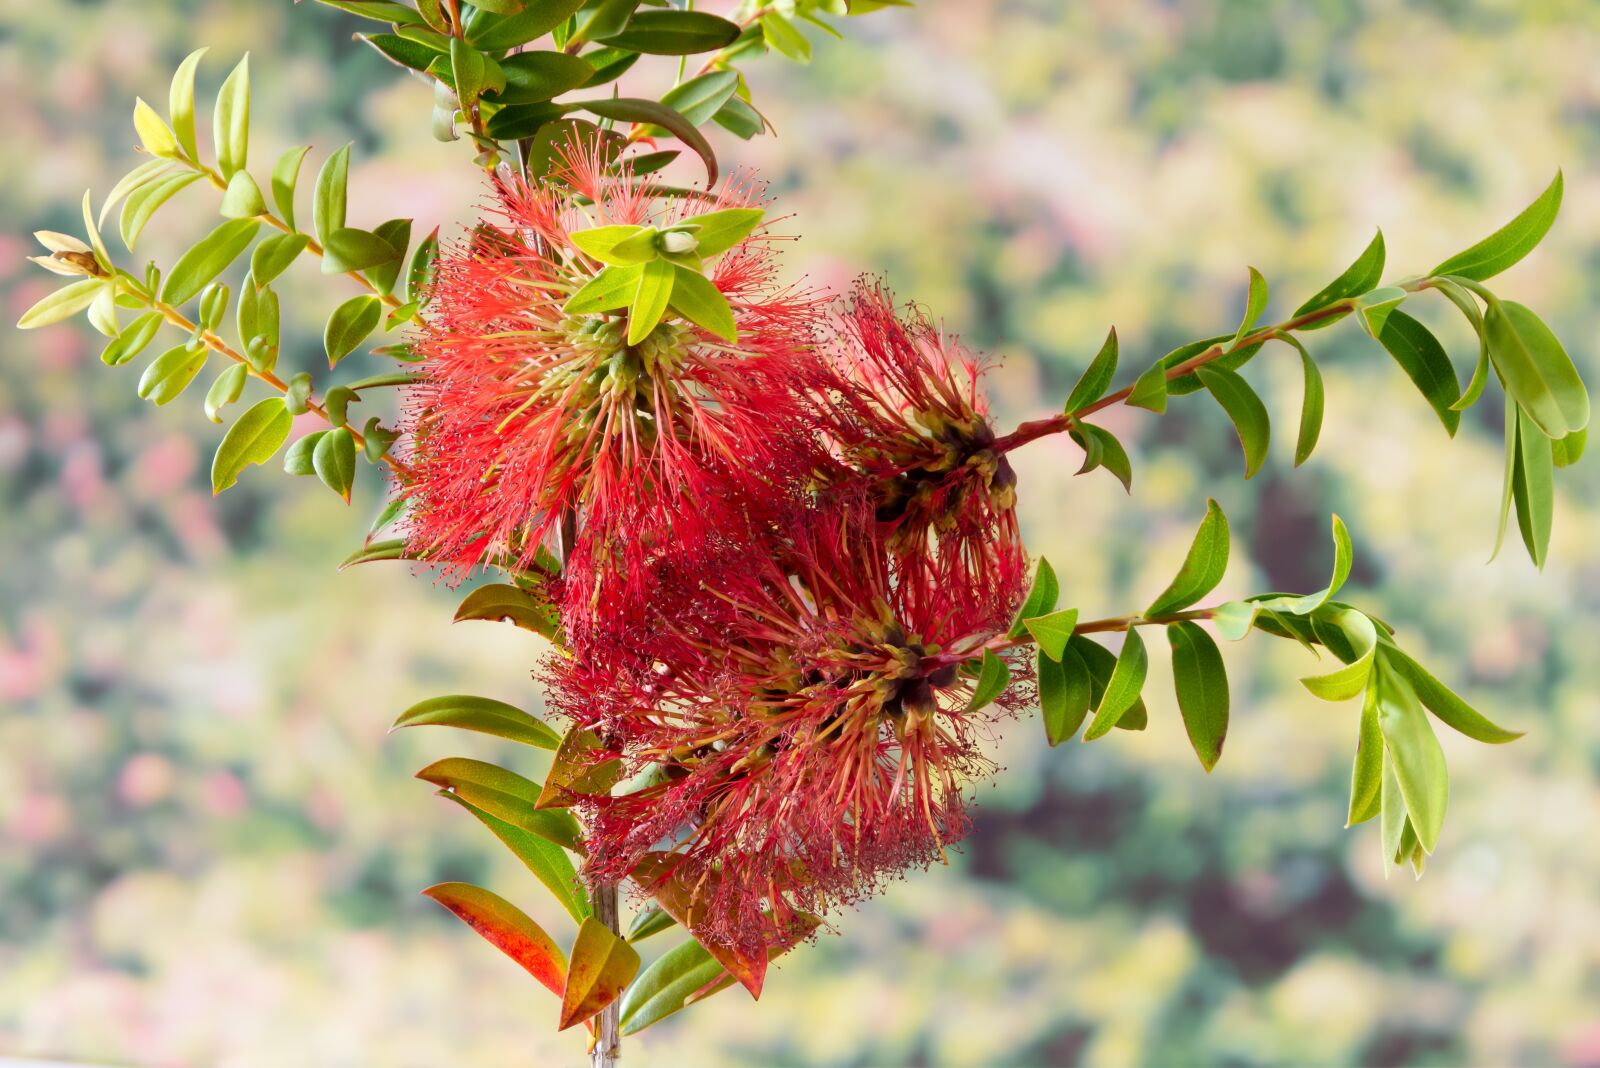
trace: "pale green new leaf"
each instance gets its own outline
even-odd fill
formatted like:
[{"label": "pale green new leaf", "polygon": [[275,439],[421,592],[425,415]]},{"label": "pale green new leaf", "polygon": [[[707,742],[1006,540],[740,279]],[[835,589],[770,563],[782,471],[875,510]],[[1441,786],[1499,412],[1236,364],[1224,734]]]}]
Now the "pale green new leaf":
[{"label": "pale green new leaf", "polygon": [[1207,511],[1186,555],[1185,561],[1170,584],[1143,613],[1148,618],[1158,618],[1189,607],[1216,587],[1225,573],[1230,549],[1230,533],[1227,518],[1214,499],[1208,499]]},{"label": "pale green new leaf", "polygon": [[219,494],[235,484],[240,473],[250,464],[263,464],[273,456],[288,437],[294,421],[281,398],[273,397],[259,402],[244,412],[225,434],[213,460],[211,475],[214,494]]}]

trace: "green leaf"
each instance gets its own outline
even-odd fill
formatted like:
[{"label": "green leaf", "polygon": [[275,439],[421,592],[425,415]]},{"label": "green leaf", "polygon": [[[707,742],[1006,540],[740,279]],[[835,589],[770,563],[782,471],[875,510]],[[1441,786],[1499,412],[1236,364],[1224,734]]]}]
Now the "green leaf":
[{"label": "green leaf", "polygon": [[1302,363],[1304,391],[1300,422],[1297,434],[1294,464],[1298,467],[1310,457],[1319,439],[1324,414],[1325,398],[1324,384],[1318,367],[1304,345],[1291,335],[1285,335],[1284,340],[1288,341],[1298,352]]},{"label": "green leaf", "polygon": [[[630,266],[642,264],[656,258],[657,254],[653,243],[647,243],[641,250],[635,239],[655,234],[655,229],[637,225],[622,224],[602,226],[570,232],[569,239],[578,249],[590,257],[602,263],[618,266]],[[619,245],[624,250],[618,253]]]},{"label": "green leaf", "polygon": [[442,725],[492,735],[553,752],[559,744],[559,735],[545,723],[515,706],[489,698],[465,695],[450,695],[428,699],[410,707],[397,718],[390,730],[422,725]]},{"label": "green leaf", "polygon": [[1453,366],[1439,341],[1425,325],[1405,312],[1398,310],[1391,312],[1378,336],[1379,341],[1406,373],[1434,410],[1450,436],[1454,436],[1459,426],[1460,416],[1453,406],[1461,395],[1460,385]]},{"label": "green leaf", "polygon": [[1214,499],[1208,499],[1207,510],[1176,577],[1146,610],[1143,616],[1153,619],[1168,615],[1189,607],[1216,587],[1224,575],[1230,551],[1230,529],[1225,515]]},{"label": "green leaf", "polygon": [[1165,411],[1167,407],[1168,392],[1167,367],[1163,362],[1157,362],[1144,372],[1136,381],[1126,402],[1129,405],[1160,413]]},{"label": "green leaf", "polygon": [[584,0],[538,0],[521,13],[502,16],[481,17],[468,21],[467,41],[487,52],[499,52],[526,44],[549,33],[563,23],[583,6]]},{"label": "green leaf", "polygon": [[1520,464],[1519,429],[1524,421],[1522,414],[1513,397],[1507,392],[1504,405],[1504,460],[1502,498],[1495,542],[1490,561],[1497,557],[1502,547],[1507,523],[1512,505],[1517,471]]},{"label": "green leaf", "polygon": [[1414,691],[1403,677],[1380,665],[1376,675],[1379,726],[1406,811],[1424,851],[1431,854],[1437,845],[1448,801],[1448,775],[1443,752]]},{"label": "green leaf", "polygon": [[732,98],[739,84],[738,72],[730,70],[716,70],[690,79],[676,86],[661,98],[662,103],[676,110],[696,126],[705,125]]},{"label": "green leaf", "polygon": [[1385,870],[1387,875],[1387,866],[1398,854],[1404,831],[1410,829],[1403,795],[1400,789],[1394,763],[1386,748],[1383,761],[1379,803],[1380,829],[1380,842],[1384,857]]},{"label": "green leaf", "polygon": [[247,346],[258,337],[263,339],[268,347],[275,347],[279,344],[280,312],[277,296],[269,287],[252,284],[252,278],[248,276],[241,292],[237,315],[237,329],[242,343]]},{"label": "green leaf", "polygon": [[220,212],[225,218],[249,218],[264,214],[267,209],[265,201],[257,184],[247,171],[241,169],[235,172],[229,181],[220,205]]},{"label": "green leaf", "polygon": [[1035,640],[1042,652],[1051,659],[1060,660],[1076,626],[1079,610],[1067,609],[1032,617],[1023,621],[1025,629]]},{"label": "green leaf", "polygon": [[668,307],[673,313],[731,344],[737,340],[738,333],[731,307],[726,298],[711,281],[698,272],[682,266],[674,266],[675,276]]},{"label": "green leaf", "polygon": [[49,294],[30,307],[17,322],[17,329],[34,329],[58,323],[87,308],[96,298],[107,283],[98,278],[85,278],[67,285]]},{"label": "green leaf", "polygon": [[809,63],[811,56],[811,46],[809,40],[787,19],[782,15],[775,12],[762,17],[759,21],[766,43],[774,50],[795,62]]},{"label": "green leaf", "polygon": [[1118,340],[1114,326],[1110,331],[1096,356],[1075,385],[1063,410],[1068,414],[1075,413],[1098,400],[1104,395],[1114,376],[1118,359]]},{"label": "green leaf", "polygon": [[571,315],[590,314],[620,309],[629,305],[638,289],[643,271],[643,264],[626,267],[608,266],[571,296],[562,309]]},{"label": "green leaf", "polygon": [[154,109],[140,98],[136,98],[133,122],[143,148],[154,156],[165,158],[177,157],[180,151],[179,144],[174,133]]},{"label": "green leaf", "polygon": [[1195,623],[1185,621],[1169,625],[1167,633],[1171,649],[1176,696],[1190,741],[1203,767],[1209,773],[1219,760],[1225,740],[1229,716],[1229,691],[1224,662],[1215,643],[1208,634]]},{"label": "green leaf", "polygon": [[217,154],[218,168],[224,179],[231,179],[234,174],[245,167],[247,162],[250,104],[249,58],[247,53],[222,84],[215,106],[214,121],[214,146]]},{"label": "green leaf", "polygon": [[252,464],[263,464],[273,456],[288,437],[293,421],[281,398],[273,397],[259,402],[244,412],[226,432],[213,459],[211,477],[214,494],[219,494],[234,485],[245,467]]},{"label": "green leaf", "polygon": [[178,192],[200,178],[200,173],[185,172],[150,181],[129,193],[119,217],[119,232],[125,246],[131,251],[142,230],[158,209]]},{"label": "green leaf", "polygon": [[1126,632],[1126,640],[1116,660],[1115,667],[1100,696],[1093,721],[1082,737],[1085,742],[1095,740],[1109,732],[1139,700],[1148,669],[1148,658],[1145,645],[1136,628],[1130,626]]},{"label": "green leaf", "polygon": [[624,993],[619,1012],[621,1035],[630,1036],[673,1014],[733,982],[733,978],[715,958],[697,941],[689,939],[670,949],[639,974]]},{"label": "green leaf", "polygon": [[1355,309],[1363,327],[1370,336],[1377,339],[1381,333],[1388,318],[1410,294],[1404,289],[1397,286],[1387,286],[1362,294],[1355,299]]},{"label": "green leaf", "polygon": [[485,80],[488,76],[488,57],[459,37],[452,37],[449,42],[452,81],[455,91],[463,109],[469,109],[473,107],[485,85]]},{"label": "green leaf", "polygon": [[454,621],[478,620],[487,621],[508,621],[521,628],[533,631],[559,644],[560,625],[554,609],[547,600],[519,587],[508,584],[487,584],[473,591],[462,601],[455,614]]},{"label": "green leaf", "polygon": [[363,294],[351,298],[337,307],[330,317],[325,327],[324,342],[330,368],[334,367],[369,337],[379,324],[382,314],[382,305],[379,299],[369,294]]},{"label": "green leaf", "polygon": [[[159,180],[169,172],[174,165],[173,161],[157,158],[142,162],[116,183],[108,194],[97,217],[97,226],[102,228],[113,207],[124,198],[136,191]],[[200,176],[191,172],[188,177],[192,180]]]},{"label": "green leaf", "polygon": [[331,430],[318,441],[313,451],[313,469],[322,482],[349,503],[355,475],[356,454],[354,440],[348,428],[342,426]]},{"label": "green leaf", "polygon": [[1560,208],[1563,192],[1563,176],[1559,170],[1551,183],[1535,201],[1508,224],[1470,248],[1442,262],[1430,274],[1437,276],[1452,275],[1482,281],[1503,271],[1518,262],[1537,246],[1551,226]]},{"label": "green leaf", "polygon": [[1300,681],[1314,696],[1327,701],[1343,701],[1362,693],[1366,688],[1373,669],[1378,640],[1376,628],[1369,617],[1353,609],[1339,609],[1329,620],[1343,631],[1343,636],[1356,654],[1355,658],[1339,669],[1322,675],[1303,677]]},{"label": "green leaf", "polygon": [[391,295],[399,277],[406,251],[409,247],[412,221],[408,219],[394,219],[381,223],[372,234],[389,246],[393,251],[391,258],[365,269],[368,280],[379,293],[385,296]]},{"label": "green leaf", "polygon": [[543,838],[574,852],[582,852],[582,834],[576,819],[564,809],[537,809],[535,805],[540,794],[540,785],[522,776],[493,764],[466,758],[447,758],[435,762],[416,773],[417,778],[449,791],[473,806],[513,826]]},{"label": "green leaf", "polygon": [[285,271],[308,245],[310,236],[300,233],[283,233],[271,235],[261,241],[252,254],[250,274],[255,289],[259,289],[268,285]]},{"label": "green leaf", "polygon": [[671,298],[678,268],[664,260],[656,259],[642,265],[637,286],[630,304],[627,340],[630,345],[639,344],[652,332],[664,315]]},{"label": "green leaf", "polygon": [[713,117],[713,121],[742,139],[748,140],[762,132],[767,127],[764,118],[747,102],[736,96],[729,99]]},{"label": "green leaf", "polygon": [[598,920],[591,917],[582,921],[571,955],[558,1030],[563,1030],[590,1018],[620,997],[639,970],[641,959],[635,949]]},{"label": "green leaf", "polygon": [[[285,453],[284,469],[286,474],[299,477],[315,475],[315,469],[313,459],[316,446],[329,431],[321,430],[311,432],[294,442]],[[397,559],[404,548],[403,542],[381,551],[384,556]],[[349,557],[346,562],[341,563],[340,568],[348,566]]]},{"label": "green leaf", "polygon": [[[1240,348],[1230,348],[1234,340],[1227,334],[1190,343],[1168,353],[1160,362],[1168,372],[1197,358],[1204,358],[1206,366],[1235,371],[1255,356],[1265,343],[1258,341]],[[1167,380],[1167,391],[1170,396],[1184,396],[1197,392],[1205,387],[1194,371],[1190,370]],[[1223,354],[1212,357],[1212,349],[1220,350]]]},{"label": "green leaf", "polygon": [[162,291],[162,300],[169,304],[181,305],[195,296],[233,262],[252,242],[260,226],[259,220],[253,219],[233,219],[223,223],[181,257],[166,278]]},{"label": "green leaf", "polygon": [[1205,365],[1196,369],[1196,374],[1227,414],[1234,425],[1240,439],[1246,459],[1245,476],[1247,480],[1257,473],[1266,459],[1270,437],[1270,422],[1266,408],[1254,391],[1237,373],[1212,365]]},{"label": "green leaf", "polygon": [[1069,645],[1064,645],[1059,656],[1052,658],[1041,644],[1037,661],[1037,669],[1041,714],[1049,744],[1054,747],[1071,738],[1077,731],[1086,717],[1092,700],[1092,684],[1090,672],[1079,653]]},{"label": "green leaf", "polygon": [[303,161],[309,150],[309,146],[297,146],[287,150],[279,157],[274,166],[270,183],[274,200],[284,221],[291,229],[295,228],[294,202],[298,176]]},{"label": "green leaf", "polygon": [[638,913],[630,926],[627,936],[628,940],[635,943],[667,930],[679,926],[674,918],[662,908],[652,906],[645,911]]},{"label": "green leaf", "polygon": [[[607,99],[577,102],[567,107],[587,111],[598,116],[620,121],[658,125],[666,129],[699,156],[707,169],[707,188],[715,186],[717,178],[717,163],[712,148],[695,126],[675,110],[656,101],[632,98],[617,97]],[[685,11],[677,14],[693,14]]]},{"label": "green leaf", "polygon": [[725,252],[739,244],[759,226],[765,214],[764,209],[752,208],[728,208],[686,218],[681,225],[695,227],[693,232],[697,242],[695,251],[704,258],[709,259]]},{"label": "green leaf", "polygon": [[1245,601],[1230,601],[1217,606],[1213,611],[1212,620],[1220,636],[1231,641],[1237,641],[1247,636],[1255,623],[1260,607],[1257,603]]},{"label": "green leaf", "polygon": [[1331,528],[1335,551],[1334,565],[1329,585],[1319,592],[1298,597],[1278,598],[1268,602],[1272,608],[1303,616],[1311,614],[1323,606],[1338,593],[1349,576],[1353,561],[1353,544],[1346,526],[1338,515],[1331,516]]},{"label": "green leaf", "polygon": [[161,313],[151,311],[137,318],[106,346],[100,359],[108,366],[118,366],[134,358],[153,340],[164,320]]},{"label": "green leaf", "polygon": [[600,38],[607,45],[646,54],[665,55],[688,55],[713,51],[730,44],[739,36],[740,28],[737,24],[708,13],[676,10],[654,10],[634,13],[623,30]]},{"label": "green leaf", "polygon": [[150,400],[158,406],[167,404],[183,392],[203,368],[210,353],[204,346],[193,350],[184,343],[161,354],[147,366],[138,383],[137,392],[140,398]]},{"label": "green leaf", "polygon": [[198,63],[209,49],[201,48],[192,52],[180,63],[171,81],[169,92],[169,115],[175,136],[185,155],[191,160],[198,162],[199,158],[196,135],[194,85]]},{"label": "green leaf", "polygon": [[1132,469],[1128,455],[1117,438],[1104,428],[1076,420],[1069,436],[1085,450],[1085,461],[1078,474],[1087,473],[1102,466],[1120,480],[1127,492],[1131,492]]},{"label": "green leaf", "polygon": [[506,86],[493,94],[494,102],[505,104],[526,104],[546,102],[564,93],[584,86],[593,75],[593,69],[583,58],[550,51],[533,51],[507,57],[499,62]]},{"label": "green leaf", "polygon": [[505,845],[552,894],[573,919],[580,923],[592,913],[586,895],[580,890],[576,871],[567,852],[553,842],[508,823],[468,802],[453,792],[440,790],[440,795],[459,805],[473,815]]},{"label": "green leaf", "polygon": [[591,0],[577,19],[576,32],[567,42],[569,46],[572,40],[594,40],[607,38],[624,31],[635,10],[640,6],[640,0]]},{"label": "green leaf", "polygon": [[486,131],[491,138],[503,141],[534,139],[543,140],[548,129],[553,125],[559,128],[562,124],[557,122],[567,109],[562,105],[547,103],[513,104],[502,107],[489,118]]},{"label": "green leaf", "polygon": [[324,253],[321,270],[324,275],[366,270],[392,263],[397,265],[401,255],[389,241],[375,233],[355,228],[341,227],[324,237]]},{"label": "green leaf", "polygon": [[1361,715],[1357,749],[1352,767],[1351,790],[1346,826],[1350,827],[1371,819],[1379,814],[1385,761],[1378,717],[1377,686],[1368,685]]},{"label": "green leaf", "polygon": [[1543,435],[1525,412],[1519,412],[1520,427],[1517,453],[1514,468],[1512,488],[1519,529],[1532,561],[1541,571],[1547,557],[1553,519],[1553,452],[1550,440]]},{"label": "green leaf", "polygon": [[425,71],[441,54],[427,44],[397,34],[385,33],[356,35],[362,40],[394,63],[413,70]]},{"label": "green leaf", "polygon": [[540,808],[569,807],[583,797],[607,794],[620,781],[623,769],[621,760],[604,750],[599,738],[593,731],[575,727],[567,731],[558,746],[538,802]]},{"label": "green leaf", "polygon": [[243,363],[232,363],[221,372],[208,391],[204,404],[206,416],[212,423],[221,423],[221,408],[238,400],[248,377],[248,368]]},{"label": "green leaf", "polygon": [[1041,557],[1036,567],[1034,577],[1023,602],[1015,614],[1007,636],[1011,639],[1021,638],[1026,632],[1025,620],[1043,615],[1054,610],[1058,600],[1060,589],[1057,575],[1047,559]]},{"label": "green leaf", "polygon": [[1510,301],[1491,301],[1484,315],[1485,335],[1493,362],[1509,392],[1547,438],[1556,439],[1587,426],[1590,408],[1587,393],[1578,372],[1560,342],[1537,315],[1523,305]]},{"label": "green leaf", "polygon": [[417,12],[407,5],[391,0],[317,0],[328,6],[364,17],[385,22],[411,24],[422,24],[423,20]]},{"label": "green leaf", "polygon": [[316,236],[325,243],[333,232],[345,228],[346,214],[348,170],[350,145],[346,144],[332,154],[319,171],[314,194],[313,207],[313,223]]},{"label": "green leaf", "polygon": [[1423,668],[1417,661],[1399,649],[1390,646],[1384,648],[1380,655],[1387,665],[1410,684],[1420,700],[1436,717],[1456,731],[1478,741],[1489,744],[1505,744],[1522,737],[1526,733],[1502,728],[1485,717]]},{"label": "green leaf", "polygon": [[1234,336],[1235,342],[1248,334],[1258,321],[1265,310],[1269,297],[1269,290],[1265,279],[1257,269],[1252,266],[1248,268],[1249,274],[1246,308],[1240,325]]},{"label": "green leaf", "polygon": [[1576,463],[1583,455],[1586,443],[1586,429],[1569,432],[1565,437],[1551,441],[1554,464],[1557,468],[1566,467]]},{"label": "green leaf", "polygon": [[966,711],[971,712],[984,708],[1000,696],[1006,689],[1010,681],[1010,671],[1004,661],[990,650],[984,649],[979,671]]},{"label": "green leaf", "polygon": [[406,298],[408,302],[419,303],[425,298],[427,289],[431,286],[436,270],[439,253],[438,229],[437,225],[417,247],[413,254],[407,270]]},{"label": "green leaf", "polygon": [[[1381,229],[1360,256],[1337,278],[1294,311],[1295,318],[1323,309],[1340,300],[1366,292],[1376,287],[1381,277],[1387,255]],[[1334,320],[1329,318],[1305,330],[1331,324]]]},{"label": "green leaf", "polygon": [[433,899],[461,919],[493,946],[499,949],[560,998],[564,990],[567,964],[565,955],[550,936],[536,923],[513,905],[488,890],[465,883],[441,883],[423,890],[422,894]]}]

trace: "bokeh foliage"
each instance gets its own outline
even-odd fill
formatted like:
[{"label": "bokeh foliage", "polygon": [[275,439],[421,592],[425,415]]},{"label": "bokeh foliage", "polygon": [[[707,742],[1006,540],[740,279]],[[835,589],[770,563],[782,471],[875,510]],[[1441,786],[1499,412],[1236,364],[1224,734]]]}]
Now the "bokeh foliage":
[{"label": "bokeh foliage", "polygon": [[[1159,420],[1126,411],[1114,428],[1137,452],[1143,494],[1131,503],[1111,479],[1064,480],[1075,449],[1044,442],[1020,458],[1030,545],[1057,561],[1073,604],[1114,611],[1153,596],[1181,558],[1207,488],[1216,486],[1257,576],[1236,565],[1222,592],[1319,586],[1326,511],[1340,511],[1361,544],[1353,586],[1485,710],[1531,737],[1494,751],[1442,734],[1455,776],[1449,848],[1423,882],[1382,881],[1375,831],[1339,832],[1355,709],[1313,702],[1291,681],[1310,667],[1294,647],[1239,650],[1230,758],[1209,778],[1196,766],[1172,704],[1155,701],[1148,734],[1089,750],[1041,751],[1030,723],[998,743],[1007,772],[983,794],[981,823],[956,865],[841,920],[848,932],[784,963],[758,1007],[719,998],[628,1050],[639,1063],[1148,1063],[1587,1061],[1598,1055],[1596,787],[1596,477],[1586,464],[1566,481],[1547,572],[1510,555],[1483,568],[1497,498],[1498,428],[1473,420],[1453,446],[1396,371],[1353,331],[1324,334],[1330,415],[1320,453],[1294,477],[1282,442],[1254,487],[1243,487],[1227,421],[1197,405]],[[525,875],[407,779],[438,747],[381,731],[418,694],[467,689],[530,704],[534,638],[446,620],[449,600],[392,572],[330,569],[376,508],[260,477],[210,504],[201,416],[135,419],[131,388],[94,362],[95,339],[55,332],[10,338],[0,419],[6,607],[0,611],[0,894],[0,1050],[162,1063],[500,1064],[571,1058],[578,1040],[526,1025],[542,994],[413,892],[443,878],[513,886]],[[1006,362],[996,386],[1007,417],[1047,414],[1112,322],[1140,360],[1234,323],[1249,261],[1283,294],[1313,291],[1379,225],[1419,271],[1527,202],[1558,164],[1567,169],[1568,209],[1543,249],[1507,277],[1507,293],[1530,293],[1588,372],[1596,244],[1597,18],[1581,3],[1035,3],[940,4],[863,20],[806,66],[752,72],[781,136],[731,150],[778,183],[812,277],[832,284],[871,266]],[[73,229],[78,190],[107,187],[129,159],[126,100],[161,93],[169,69],[198,40],[226,58],[253,48],[263,159],[293,141],[359,142],[362,225],[400,214],[448,224],[475,199],[470,169],[418,121],[426,90],[384,73],[336,13],[255,3],[127,3],[8,13],[1,49],[8,140],[40,147],[5,156],[0,275],[13,321],[45,284],[20,261],[27,228]],[[1296,406],[1299,367],[1277,357],[1252,370],[1277,411]],[[1469,338],[1439,314],[1464,380]],[[306,282],[302,302],[338,301]]]}]

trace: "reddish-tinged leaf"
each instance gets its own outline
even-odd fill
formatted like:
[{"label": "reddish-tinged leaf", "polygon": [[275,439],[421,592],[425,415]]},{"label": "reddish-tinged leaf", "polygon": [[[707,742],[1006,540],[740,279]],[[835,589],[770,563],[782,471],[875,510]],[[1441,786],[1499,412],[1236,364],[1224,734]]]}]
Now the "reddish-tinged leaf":
[{"label": "reddish-tinged leaf", "polygon": [[748,990],[753,998],[759,998],[763,986],[768,960],[767,955],[749,953],[737,947],[705,942],[695,933],[696,919],[696,887],[688,885],[674,873],[674,859],[664,854],[656,853],[647,856],[632,872],[633,879],[653,894],[659,906],[688,930],[721,965]]},{"label": "reddish-tinged leaf", "polygon": [[541,927],[512,904],[488,890],[465,883],[442,883],[421,891],[465,922],[486,940],[515,961],[558,997],[564,996],[567,985],[567,962],[564,953]]},{"label": "reddish-tinged leaf", "polygon": [[559,1028],[563,1030],[592,1017],[618,998],[639,970],[640,958],[635,949],[591,916],[581,925],[574,945],[565,983]]},{"label": "reddish-tinged leaf", "polygon": [[621,779],[623,762],[602,749],[599,738],[593,731],[574,728],[563,737],[535,806],[540,809],[570,807],[579,797],[606,794]]}]

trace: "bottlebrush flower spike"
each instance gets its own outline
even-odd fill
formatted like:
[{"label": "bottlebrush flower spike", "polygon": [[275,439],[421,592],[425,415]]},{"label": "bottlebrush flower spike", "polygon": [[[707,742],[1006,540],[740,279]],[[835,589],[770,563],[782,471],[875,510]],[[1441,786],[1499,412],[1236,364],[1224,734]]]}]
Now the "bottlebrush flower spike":
[{"label": "bottlebrush flower spike", "polygon": [[861,279],[845,305],[834,313],[828,356],[843,384],[829,392],[820,417],[842,463],[867,477],[878,520],[889,530],[889,544],[899,559],[914,566],[935,559],[948,577],[975,591],[993,591],[993,571],[1019,566],[1017,559],[995,560],[994,553],[1021,552],[1015,516],[1016,476],[1005,455],[993,447],[996,438],[980,386],[984,365],[916,308],[897,314],[892,294],[883,286]]},{"label": "bottlebrush flower spike", "polygon": [[815,298],[779,288],[761,236],[744,236],[718,259],[707,282],[732,305],[739,339],[731,343],[670,314],[636,343],[629,343],[627,315],[621,310],[575,315],[562,310],[568,299],[604,269],[576,245],[572,235],[604,226],[681,225],[712,211],[748,207],[760,199],[752,181],[728,182],[715,203],[685,205],[613,163],[599,141],[568,145],[553,180],[533,188],[512,179],[501,183],[493,217],[439,261],[424,326],[412,344],[425,363],[407,409],[411,550],[459,575],[482,562],[527,569],[554,531],[576,532],[563,600],[567,633],[582,633],[585,623],[648,601],[642,582],[654,557],[668,550],[692,554],[714,533],[738,532],[754,522],[749,505],[791,480],[783,472],[812,468],[809,436],[793,433],[803,410],[789,387],[794,362],[807,360],[819,309]]},{"label": "bottlebrush flower spike", "polygon": [[[794,522],[781,555],[747,553],[718,567],[715,596],[683,588],[683,610],[644,641],[639,669],[622,674],[565,658],[546,669],[560,708],[611,741],[647,783],[632,793],[592,800],[589,875],[605,879],[625,878],[648,856],[652,886],[670,875],[676,888],[693,887],[691,927],[699,938],[756,962],[789,944],[831,906],[862,898],[895,873],[940,859],[970,828],[965,791],[993,768],[979,747],[997,719],[1029,700],[1025,665],[996,708],[969,708],[974,686],[965,665],[1004,629],[981,604],[928,568],[896,576],[869,503],[834,500]],[[1021,575],[990,575],[995,585],[1020,592]]]}]

